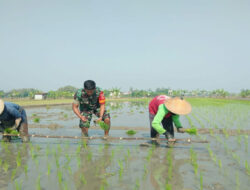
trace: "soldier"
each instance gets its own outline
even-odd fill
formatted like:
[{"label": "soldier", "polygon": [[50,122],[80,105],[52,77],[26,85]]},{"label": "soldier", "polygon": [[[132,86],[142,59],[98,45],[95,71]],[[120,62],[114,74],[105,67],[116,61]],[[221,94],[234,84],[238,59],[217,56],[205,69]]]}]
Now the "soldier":
[{"label": "soldier", "polygon": [[171,98],[167,96],[163,95],[160,95],[153,98],[149,104],[149,115],[151,134],[151,138],[157,138],[160,134],[164,134],[170,143],[175,141],[173,123],[174,123],[176,127],[178,132],[182,133],[185,132],[179,119],[179,115],[185,115],[191,112],[191,105],[186,101],[179,97]]},{"label": "soldier", "polygon": [[[0,132],[2,132],[6,129],[9,128],[12,130],[16,130],[19,132],[23,142],[27,142],[29,141],[28,132],[28,126],[26,113],[24,109],[20,106],[16,104],[9,102],[4,102],[1,98],[0,100]],[[9,141],[11,140],[11,136],[3,136],[3,140],[5,141]]]},{"label": "soldier", "polygon": [[88,136],[88,131],[92,117],[93,112],[98,118],[97,121],[103,121],[109,126],[108,130],[105,130],[104,133],[105,136],[108,136],[110,127],[110,117],[109,113],[105,110],[105,99],[103,91],[101,91],[101,89],[97,87],[96,86],[95,82],[91,80],[88,80],[84,82],[84,88],[78,89],[74,96],[74,101],[72,105],[72,108],[74,112],[80,119],[79,127],[80,127],[84,136]]}]

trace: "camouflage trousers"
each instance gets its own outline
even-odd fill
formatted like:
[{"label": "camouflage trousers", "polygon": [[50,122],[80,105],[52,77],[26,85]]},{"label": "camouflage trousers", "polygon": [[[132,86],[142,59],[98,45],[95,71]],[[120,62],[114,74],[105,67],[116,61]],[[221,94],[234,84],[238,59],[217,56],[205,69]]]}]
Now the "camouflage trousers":
[{"label": "camouflage trousers", "polygon": [[[95,110],[87,110],[81,111],[81,115],[85,117],[88,120],[85,122],[84,123],[81,119],[79,125],[80,128],[84,127],[88,128],[90,127],[90,123],[92,118],[92,115],[95,114],[99,119],[100,115],[100,110],[99,108]],[[108,118],[110,119],[110,114],[105,110],[102,118],[103,122],[106,118]]]}]

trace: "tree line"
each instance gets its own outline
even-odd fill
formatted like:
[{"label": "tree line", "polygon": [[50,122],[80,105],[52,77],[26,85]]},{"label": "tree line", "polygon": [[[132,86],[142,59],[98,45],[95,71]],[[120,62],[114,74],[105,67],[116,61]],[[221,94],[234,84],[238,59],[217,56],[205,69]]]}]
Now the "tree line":
[{"label": "tree line", "polygon": [[[131,98],[138,97],[136,98],[145,97],[153,97],[157,95],[163,94],[171,96],[177,96],[200,97],[235,97],[250,98],[250,89],[242,89],[240,93],[230,93],[222,89],[218,89],[211,91],[196,89],[198,90],[186,90],[180,89],[176,90],[169,88],[158,88],[155,90],[147,89],[149,90],[136,89],[130,88],[128,92],[122,92],[120,88],[113,88],[109,89],[103,89],[105,96],[111,98],[126,98],[133,97]],[[32,88],[16,89],[11,90],[7,92],[0,90],[0,97],[3,98],[30,98],[30,99],[34,98],[35,94],[44,94],[46,98],[50,99],[67,98],[72,98],[77,90],[77,88],[69,85],[60,88],[54,91],[50,91],[46,92],[46,93],[40,90]]]}]

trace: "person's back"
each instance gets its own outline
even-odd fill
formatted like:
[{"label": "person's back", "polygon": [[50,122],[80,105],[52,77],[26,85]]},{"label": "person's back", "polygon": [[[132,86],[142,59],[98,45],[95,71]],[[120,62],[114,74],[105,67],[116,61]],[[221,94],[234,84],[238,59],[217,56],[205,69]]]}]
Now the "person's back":
[{"label": "person's back", "polygon": [[149,106],[149,113],[153,115],[157,115],[156,114],[158,110],[159,105],[164,104],[164,102],[168,99],[170,99],[170,97],[165,95],[160,95],[155,97],[150,101]]},{"label": "person's back", "polygon": [[23,109],[18,105],[10,102],[4,102],[4,109],[2,113],[1,115],[0,113],[0,121],[2,122],[9,121],[13,121],[18,118],[18,117],[22,115],[20,114],[19,116],[19,110]]},{"label": "person's back", "polygon": [[[26,113],[24,109],[20,106],[14,103],[8,102],[4,102],[4,101],[0,99],[0,126],[1,130],[0,131],[2,132],[6,130],[17,131],[19,132],[23,142],[27,142],[29,141],[28,132],[28,125]],[[6,135],[2,137],[4,140],[9,141],[11,140],[11,136]]]}]

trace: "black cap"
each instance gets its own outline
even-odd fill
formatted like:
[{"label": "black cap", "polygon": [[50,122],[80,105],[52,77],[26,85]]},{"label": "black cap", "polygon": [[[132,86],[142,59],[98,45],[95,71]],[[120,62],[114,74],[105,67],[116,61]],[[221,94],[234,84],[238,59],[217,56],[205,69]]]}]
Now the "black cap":
[{"label": "black cap", "polygon": [[94,81],[92,80],[88,80],[84,82],[84,89],[88,90],[92,90],[96,88],[96,85]]}]

